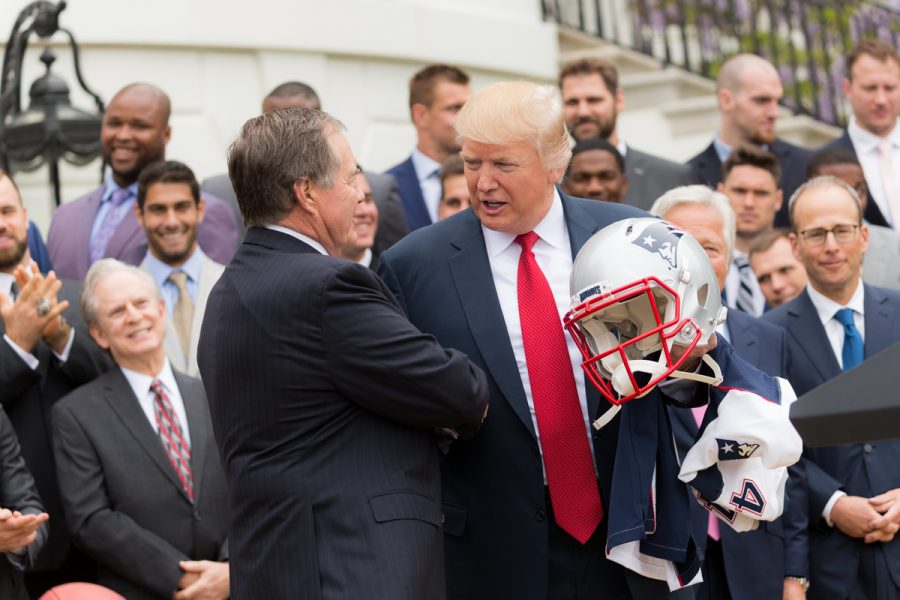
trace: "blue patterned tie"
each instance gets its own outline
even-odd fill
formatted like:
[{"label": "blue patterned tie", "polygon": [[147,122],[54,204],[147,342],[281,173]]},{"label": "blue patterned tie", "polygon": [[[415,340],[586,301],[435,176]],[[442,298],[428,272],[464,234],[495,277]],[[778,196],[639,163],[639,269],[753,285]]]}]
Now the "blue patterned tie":
[{"label": "blue patterned tie", "polygon": [[852,368],[863,362],[864,356],[864,346],[859,332],[854,323],[854,314],[852,309],[844,308],[839,310],[835,313],[834,318],[843,325],[845,334],[842,352],[843,371],[847,371]]}]

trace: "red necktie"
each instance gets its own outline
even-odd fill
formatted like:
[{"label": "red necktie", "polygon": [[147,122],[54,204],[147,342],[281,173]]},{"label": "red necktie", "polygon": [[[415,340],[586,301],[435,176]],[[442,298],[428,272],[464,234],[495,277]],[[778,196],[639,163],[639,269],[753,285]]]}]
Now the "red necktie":
[{"label": "red necktie", "polygon": [[190,463],[191,455],[190,448],[184,438],[178,417],[174,411],[172,405],[159,380],[154,380],[151,385],[151,390],[154,395],[154,408],[161,442],[173,467],[189,498],[193,502],[194,498],[192,478],[192,471]]},{"label": "red necktie", "polygon": [[516,237],[516,241],[522,248],[518,269],[517,292],[524,349],[543,458],[552,506],[557,525],[583,544],[590,538],[603,518],[603,511],[575,381],[561,321],[551,289],[532,252],[532,247],[539,238],[533,231]]}]

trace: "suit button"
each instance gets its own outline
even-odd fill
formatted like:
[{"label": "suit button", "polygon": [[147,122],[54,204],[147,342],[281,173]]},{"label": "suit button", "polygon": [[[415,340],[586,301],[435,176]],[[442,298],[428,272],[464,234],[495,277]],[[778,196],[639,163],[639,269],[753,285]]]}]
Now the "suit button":
[{"label": "suit button", "polygon": [[194,517],[195,521],[200,521],[201,519],[201,515],[198,510],[193,513],[193,519]]},{"label": "suit button", "polygon": [[446,520],[446,517],[444,513],[442,511],[441,516],[441,523],[442,525],[445,524]]},{"label": "suit button", "polygon": [[872,445],[867,443],[867,444],[864,445],[864,452],[866,453],[870,453],[873,451],[873,447]]},{"label": "suit button", "polygon": [[544,521],[546,517],[546,513],[542,510],[538,510],[535,515],[535,519],[540,522]]}]

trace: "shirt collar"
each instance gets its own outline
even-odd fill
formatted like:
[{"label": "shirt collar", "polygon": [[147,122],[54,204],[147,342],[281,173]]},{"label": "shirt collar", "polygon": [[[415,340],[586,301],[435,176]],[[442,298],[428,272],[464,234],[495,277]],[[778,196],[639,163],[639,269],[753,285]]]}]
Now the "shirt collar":
[{"label": "shirt collar", "polygon": [[144,266],[160,287],[173,272],[183,271],[187,274],[189,279],[193,282],[197,282],[199,279],[204,255],[198,245],[195,251],[180,267],[173,267],[161,261],[148,251],[144,262]]},{"label": "shirt collar", "polygon": [[[110,171],[105,178],[103,195],[101,197],[101,202],[107,202],[111,200],[113,193],[117,190],[122,189],[114,180]],[[138,185],[137,181],[136,181],[125,188],[129,191],[130,199],[136,198]]]},{"label": "shirt collar", "polygon": [[[554,186],[553,191],[553,199],[547,213],[534,229],[535,233],[545,242],[556,248],[571,251],[567,244],[567,234],[564,211],[558,191]],[[482,225],[486,248],[489,257],[494,257],[505,251],[509,246],[515,242],[516,235],[509,233],[492,230]]]},{"label": "shirt collar", "polygon": [[143,399],[149,393],[152,382],[157,379],[161,382],[165,391],[171,394],[177,391],[177,386],[171,366],[166,357],[163,367],[157,375],[153,376],[138,372],[121,366],[119,367],[138,399]]},{"label": "shirt collar", "polygon": [[[733,148],[720,139],[718,132],[716,132],[713,138],[713,146],[720,161],[723,163],[728,159],[733,149]],[[772,151],[769,144],[763,144],[759,146],[768,151]]]},{"label": "shirt collar", "polygon": [[431,176],[441,168],[441,164],[427,156],[417,149],[415,149],[412,154],[411,157],[416,173],[420,183]]},{"label": "shirt collar", "polygon": [[320,253],[327,256],[329,255],[324,246],[319,242],[310,237],[291,229],[277,225],[271,224],[265,226],[265,228],[283,233],[299,240],[312,247]]},{"label": "shirt collar", "polygon": [[864,316],[864,288],[861,277],[855,291],[847,305],[843,306],[825,296],[813,288],[809,283],[806,289],[821,321],[823,325],[834,318],[835,313],[839,310],[846,307],[859,314]]},{"label": "shirt collar", "polygon": [[888,135],[883,138],[876,135],[862,128],[858,123],[855,116],[851,116],[847,129],[848,135],[858,153],[865,154],[876,151],[879,144],[883,139],[887,139],[891,141],[893,146],[900,147],[900,118],[898,118],[898,123]]},{"label": "shirt collar", "polygon": [[617,143],[616,147],[623,159],[624,159],[627,153],[627,146],[623,139],[620,136],[618,144]]},{"label": "shirt collar", "polygon": [[13,282],[15,281],[15,277],[11,274],[5,273],[0,273],[0,293],[4,294],[9,298],[12,287]]}]

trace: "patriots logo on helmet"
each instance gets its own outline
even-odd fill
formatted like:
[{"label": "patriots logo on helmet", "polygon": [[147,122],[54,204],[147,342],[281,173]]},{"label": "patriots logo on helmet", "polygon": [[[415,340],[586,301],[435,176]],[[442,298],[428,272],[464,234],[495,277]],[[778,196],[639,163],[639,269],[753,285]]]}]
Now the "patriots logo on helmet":
[{"label": "patriots logo on helmet", "polygon": [[675,269],[677,261],[677,247],[684,233],[668,224],[662,221],[649,224],[638,237],[634,239],[631,243],[651,253],[656,254],[668,262],[670,267]]},{"label": "patriots logo on helmet", "polygon": [[747,443],[740,443],[734,440],[728,440],[716,438],[719,450],[718,455],[719,461],[736,460],[746,459],[752,456],[759,447],[759,444]]}]

